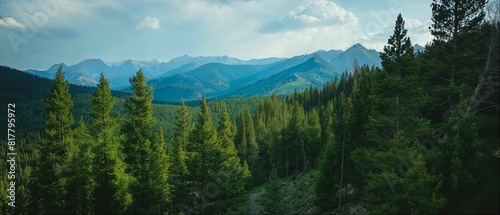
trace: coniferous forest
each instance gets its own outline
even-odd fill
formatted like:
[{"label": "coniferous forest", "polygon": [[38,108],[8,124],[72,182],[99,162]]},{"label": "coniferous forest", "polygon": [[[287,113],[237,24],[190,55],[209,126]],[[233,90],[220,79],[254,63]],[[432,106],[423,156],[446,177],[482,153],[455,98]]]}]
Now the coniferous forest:
[{"label": "coniferous forest", "polygon": [[[445,213],[456,214],[499,213],[499,164],[500,158],[499,131],[499,11],[486,10],[486,0],[434,0],[431,6],[433,23],[429,30],[434,37],[423,52],[415,52],[402,15],[395,17],[395,28],[380,55],[382,67],[370,67],[354,63],[354,72],[346,72],[321,88],[311,88],[288,95],[212,100],[203,99],[195,103],[161,104],[153,100],[154,91],[141,69],[130,79],[131,93],[112,91],[103,72],[96,87],[73,86],[65,79],[64,68],[60,67],[53,80],[41,78],[7,67],[0,67],[0,95],[2,108],[14,102],[17,156],[16,171],[15,207],[9,206],[9,195],[1,195],[1,213],[40,214],[160,214],[251,213],[247,211],[228,210],[243,194],[256,187],[262,187],[259,212],[265,214],[296,214],[287,202],[287,190],[283,189],[280,179],[312,172],[313,200],[307,203],[315,207],[314,213],[428,214]],[[8,175],[2,173],[0,187],[4,192],[10,188]],[[0,154],[7,154],[8,139],[1,138]],[[1,168],[8,171],[11,164],[2,161]],[[0,136],[7,137],[7,128],[1,128]],[[2,114],[1,121],[7,122],[7,114]]]}]

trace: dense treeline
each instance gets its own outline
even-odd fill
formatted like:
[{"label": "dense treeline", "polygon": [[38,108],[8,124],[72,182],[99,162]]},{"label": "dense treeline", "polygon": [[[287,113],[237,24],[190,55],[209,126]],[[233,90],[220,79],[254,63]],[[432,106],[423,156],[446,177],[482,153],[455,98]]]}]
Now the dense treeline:
[{"label": "dense treeline", "polygon": [[[133,94],[116,98],[109,88],[109,83],[102,74],[97,88],[85,88],[85,93],[75,93],[79,89],[69,85],[60,67],[54,81],[25,77],[34,85],[50,85],[36,94],[18,98],[9,91],[2,90],[2,97],[38,107],[20,107],[19,129],[24,136],[18,142],[20,162],[17,183],[15,213],[204,213],[207,205],[242,194],[247,188],[269,182],[261,203],[264,213],[287,213],[287,207],[277,178],[316,169],[315,184],[316,205],[322,212],[363,213],[498,213],[499,173],[499,74],[499,17],[486,17],[484,0],[435,0],[432,4],[433,24],[430,29],[435,38],[422,53],[415,53],[402,16],[396,17],[395,28],[381,54],[382,69],[356,65],[352,73],[346,73],[319,89],[313,88],[284,97],[224,100],[208,103],[204,97],[196,108],[188,108],[182,100],[179,106],[152,103],[153,91],[141,70],[131,80]],[[2,175],[1,189],[6,189],[8,180]],[[20,121],[31,117],[35,120],[31,124]],[[4,204],[1,212],[10,212],[11,208]],[[6,154],[3,146],[0,152]]]}]

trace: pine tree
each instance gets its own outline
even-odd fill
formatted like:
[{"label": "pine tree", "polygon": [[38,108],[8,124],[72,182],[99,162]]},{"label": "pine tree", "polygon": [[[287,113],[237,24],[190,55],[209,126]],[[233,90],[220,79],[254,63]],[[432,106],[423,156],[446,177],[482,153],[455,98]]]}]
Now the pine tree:
[{"label": "pine tree", "polygon": [[378,147],[384,148],[392,138],[396,138],[396,143],[403,134],[407,137],[413,140],[422,140],[430,131],[429,122],[418,116],[420,109],[425,105],[428,100],[428,96],[424,93],[421,82],[416,74],[418,70],[418,63],[415,58],[410,38],[406,36],[408,31],[404,26],[405,23],[400,13],[397,19],[394,33],[388,40],[388,45],[384,47],[384,52],[380,56],[382,60],[383,70],[375,73],[375,77],[376,81],[373,86],[372,100],[374,105],[367,125],[369,129],[368,135],[371,141],[375,142]]},{"label": "pine tree", "polygon": [[303,160],[309,162],[303,166],[309,165],[313,168],[315,168],[321,151],[321,128],[319,115],[317,110],[315,106],[309,113],[307,119],[307,124],[306,128],[304,132],[304,139],[305,139],[303,147],[304,149],[305,159]]},{"label": "pine tree", "polygon": [[437,40],[448,41],[457,41],[461,35],[471,32],[479,31],[481,25],[485,16],[484,8],[488,0],[434,0],[431,5],[433,17],[432,18],[433,23],[431,27],[431,33],[435,36]]},{"label": "pine tree", "polygon": [[209,181],[219,170],[220,165],[215,158],[220,157],[220,146],[217,140],[217,133],[216,129],[213,125],[211,113],[206,101],[206,97],[203,95],[201,102],[201,108],[195,128],[191,134],[189,144],[187,147],[188,158],[186,163],[188,168],[190,182],[191,182],[195,192],[195,197],[201,200],[201,205],[196,205],[194,206],[204,214],[205,205],[211,200],[207,198],[205,191],[206,191],[206,186]]},{"label": "pine tree", "polygon": [[479,74],[478,69],[484,65],[484,59],[485,53],[483,37],[481,30],[485,15],[485,6],[488,0],[434,0],[431,5],[432,11],[432,19],[433,23],[430,28],[431,34],[435,37],[432,43],[427,49],[427,55],[432,57],[425,60],[430,66],[424,72],[428,73],[429,81],[432,84],[430,88],[433,95],[436,95],[437,103],[445,103],[444,109],[448,109],[457,105],[461,93],[468,94],[472,92],[471,88],[477,83],[475,78],[468,78],[474,74]]},{"label": "pine tree", "polygon": [[71,175],[69,179],[69,184],[68,188],[72,191],[70,196],[68,209],[69,209],[71,213],[80,214],[88,214],[94,212],[94,198],[96,182],[94,178],[93,169],[94,156],[93,147],[94,147],[92,137],[83,121],[83,118],[81,118],[76,129],[74,131],[74,138],[76,147],[76,151],[71,159],[70,167]]},{"label": "pine tree", "polygon": [[344,118],[345,122],[346,135],[345,142],[345,152],[344,181],[358,188],[362,188],[364,182],[351,157],[351,153],[361,147],[366,147],[368,144],[367,130],[366,125],[369,119],[371,108],[372,108],[371,93],[373,81],[373,74],[375,69],[370,69],[367,65],[354,70],[353,77],[353,89],[347,100],[345,109],[346,113]]},{"label": "pine tree", "polygon": [[72,156],[71,154],[74,150],[73,136],[71,127],[74,122],[71,110],[73,103],[69,90],[69,83],[65,79],[62,71],[62,67],[59,67],[54,79],[54,83],[45,102],[45,107],[48,117],[44,127],[44,140],[38,147],[35,152],[35,165],[32,179],[33,185],[31,192],[31,199],[33,202],[33,208],[39,213],[62,213],[66,211],[66,200],[69,194],[67,189],[68,177],[68,165]]},{"label": "pine tree", "polygon": [[287,126],[283,131],[283,136],[282,143],[285,150],[284,159],[285,157],[284,167],[286,175],[293,173],[295,171],[303,171],[304,166],[303,165],[302,151],[302,147],[304,140],[303,136],[304,132],[303,125],[306,123],[303,109],[296,100],[291,106],[291,117],[290,121]]},{"label": "pine tree", "polygon": [[133,95],[126,98],[124,106],[129,117],[125,122],[123,128],[123,132],[125,136],[125,143],[124,148],[126,156],[127,171],[131,176],[135,178],[135,182],[132,186],[132,194],[134,198],[134,212],[142,213],[148,210],[151,206],[151,202],[147,201],[150,199],[148,191],[149,181],[150,161],[152,153],[151,144],[153,140],[153,128],[155,121],[152,108],[153,92],[152,86],[147,86],[147,80],[142,70],[139,70],[134,77],[129,80],[132,86]]},{"label": "pine tree", "polygon": [[249,164],[251,173],[252,173],[252,183],[256,185],[258,181],[258,177],[256,177],[258,172],[258,165],[259,159],[258,154],[259,150],[258,145],[256,139],[253,118],[249,108],[245,108],[244,119],[245,124],[244,128],[245,130],[246,144],[247,148],[246,149],[246,158]]},{"label": "pine tree", "polygon": [[334,140],[333,127],[336,120],[336,112],[334,109],[333,101],[329,101],[324,112],[325,118],[324,135],[328,135],[324,139],[326,140],[319,159],[317,176],[315,178],[315,193],[316,195],[315,204],[325,211],[335,205],[335,194],[339,187],[338,181],[339,179],[339,173],[338,168],[333,161],[338,160],[339,156],[338,151],[338,144]]},{"label": "pine tree", "polygon": [[484,143],[480,138],[478,132],[478,127],[476,123],[474,114],[466,111],[466,105],[464,101],[450,115],[449,120],[444,126],[446,133],[439,143],[439,148],[434,155],[432,160],[433,164],[432,168],[434,173],[442,174],[443,180],[442,191],[448,200],[448,204],[444,210],[447,213],[477,213],[481,210],[480,206],[482,197],[487,195],[489,189],[492,189],[486,184],[491,184],[495,183],[492,175],[487,173],[493,171],[487,162],[488,152]]},{"label": "pine tree", "polygon": [[263,105],[265,104],[262,102],[260,102],[257,109],[255,119],[256,117],[255,124],[255,130],[259,151],[259,159],[258,175],[256,176],[258,184],[260,184],[268,180],[268,178],[270,175],[270,171],[272,168],[272,156],[271,152],[274,138],[271,130],[266,124],[266,115]]},{"label": "pine tree", "polygon": [[163,128],[160,126],[156,139],[155,143],[153,146],[154,151],[152,157],[150,166],[151,166],[149,180],[150,185],[149,185],[151,196],[152,207],[149,209],[148,213],[160,214],[164,214],[167,210],[171,199],[170,195],[169,174],[168,170],[170,166],[169,158],[166,154]]},{"label": "pine tree", "polygon": [[91,109],[90,113],[91,119],[91,131],[94,137],[95,143],[92,150],[95,156],[94,161],[93,173],[95,177],[96,186],[95,199],[95,213],[124,213],[132,201],[132,196],[129,191],[129,187],[133,179],[125,171],[125,164],[123,161],[123,155],[121,151],[119,127],[115,118],[110,115],[113,108],[114,102],[108,82],[102,73],[96,90],[91,97]]},{"label": "pine tree", "polygon": [[248,146],[247,141],[247,137],[246,131],[247,133],[246,124],[246,119],[243,112],[239,112],[237,117],[236,120],[236,125],[237,131],[235,137],[235,145],[238,152],[238,156],[239,156],[241,161],[246,161],[248,162],[247,150]]},{"label": "pine tree", "polygon": [[[360,149],[352,153],[353,158],[360,168],[361,173],[366,181],[363,198],[368,204],[371,213],[400,213],[423,212],[422,208],[433,209],[428,211],[436,213],[444,205],[444,200],[437,193],[437,188],[439,184],[437,177],[430,175],[424,167],[426,161],[418,156],[424,156],[422,147],[418,143],[431,132],[429,122],[421,117],[419,111],[425,103],[427,96],[423,93],[422,86],[416,75],[418,69],[410,39],[406,35],[407,31],[404,27],[404,20],[400,14],[396,21],[394,33],[388,40],[388,45],[384,47],[384,51],[381,55],[383,70],[375,73],[375,82],[373,86],[372,97],[373,107],[371,111],[367,126],[368,132],[368,139],[374,146]],[[409,196],[407,188],[419,187],[426,195]],[[420,205],[410,202],[419,199]]]},{"label": "pine tree", "polygon": [[178,112],[178,116],[176,117],[175,130],[172,145],[172,151],[170,157],[169,155],[171,166],[170,164],[169,171],[170,175],[169,180],[169,184],[173,186],[171,191],[172,193],[172,201],[173,211],[177,212],[181,204],[185,204],[190,202],[190,191],[191,186],[188,182],[188,170],[186,164],[187,155],[186,152],[186,148],[189,144],[189,137],[191,134],[193,128],[191,122],[191,117],[185,104],[183,100],[181,100],[180,105],[181,106]]},{"label": "pine tree", "polygon": [[218,128],[218,139],[220,143],[221,156],[218,161],[221,165],[218,177],[222,183],[221,187],[222,186],[226,192],[226,196],[231,196],[240,193],[244,191],[244,187],[249,179],[250,175],[244,171],[239,158],[233,141],[234,135],[231,126],[230,118],[225,102],[222,102],[221,107],[221,115]]}]

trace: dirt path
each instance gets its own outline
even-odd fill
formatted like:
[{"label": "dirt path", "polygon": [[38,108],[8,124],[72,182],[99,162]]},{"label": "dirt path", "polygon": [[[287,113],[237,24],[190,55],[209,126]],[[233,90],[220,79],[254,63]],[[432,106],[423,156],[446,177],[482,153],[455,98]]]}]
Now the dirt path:
[{"label": "dirt path", "polygon": [[264,192],[264,189],[262,187],[261,190],[259,193],[251,194],[250,199],[250,214],[254,215],[256,214],[260,214],[260,206],[256,201],[259,196]]}]

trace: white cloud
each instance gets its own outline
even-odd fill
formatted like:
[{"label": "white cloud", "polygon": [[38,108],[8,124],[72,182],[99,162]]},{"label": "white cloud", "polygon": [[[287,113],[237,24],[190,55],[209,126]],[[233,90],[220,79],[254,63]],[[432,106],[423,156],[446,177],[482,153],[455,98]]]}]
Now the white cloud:
[{"label": "white cloud", "polygon": [[288,31],[292,31],[316,27],[329,26],[333,25],[340,26],[355,26],[359,20],[353,13],[342,8],[331,1],[323,0],[322,1],[305,6],[299,6],[296,11],[291,11],[279,21],[270,22],[260,28],[260,32],[265,33],[274,33]]},{"label": "white cloud", "polygon": [[[428,29],[432,22],[428,20],[426,23],[422,23],[420,20],[412,18],[405,18],[405,27],[407,30],[407,36],[409,36],[411,40],[412,44],[418,44],[423,46],[433,38]],[[382,52],[384,46],[387,45],[388,39],[394,32],[394,24],[382,28],[384,29],[380,32],[370,32],[363,36],[354,39],[359,42],[368,48],[375,49]]]},{"label": "white cloud", "polygon": [[152,17],[152,18],[148,16],[147,17],[138,24],[137,24],[136,28],[139,29],[147,29],[145,28],[153,29],[157,30],[160,29],[160,23],[159,19]]},{"label": "white cloud", "polygon": [[25,26],[20,22],[9,16],[6,16],[0,19],[0,26],[2,26],[10,28],[24,28]]}]

